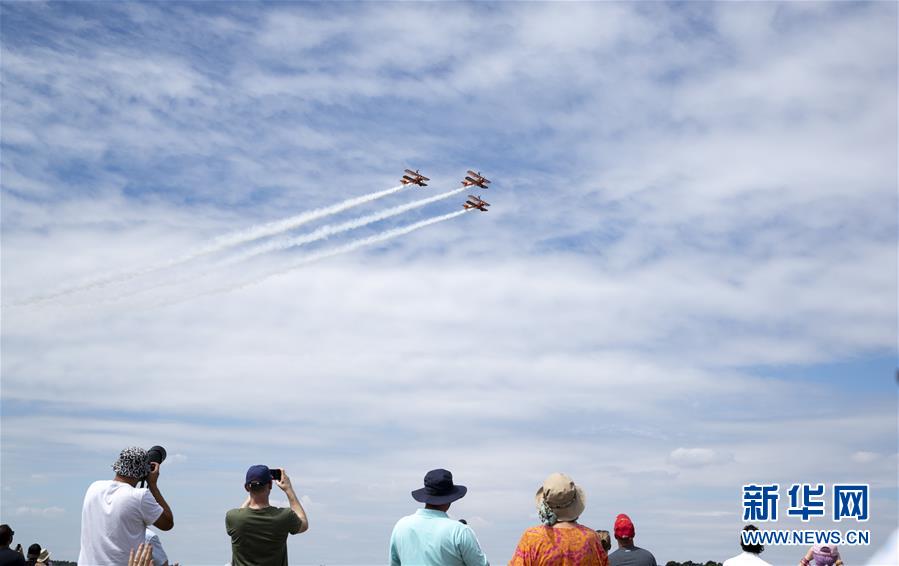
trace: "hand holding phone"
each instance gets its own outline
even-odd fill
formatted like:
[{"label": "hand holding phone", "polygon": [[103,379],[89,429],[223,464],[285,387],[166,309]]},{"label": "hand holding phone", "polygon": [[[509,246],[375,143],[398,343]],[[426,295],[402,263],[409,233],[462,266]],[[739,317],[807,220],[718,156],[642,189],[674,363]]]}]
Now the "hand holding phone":
[{"label": "hand holding phone", "polygon": [[277,473],[277,479],[273,478],[276,485],[284,491],[287,492],[292,491],[291,481],[288,475],[282,467],[281,469],[272,469],[272,474]]}]

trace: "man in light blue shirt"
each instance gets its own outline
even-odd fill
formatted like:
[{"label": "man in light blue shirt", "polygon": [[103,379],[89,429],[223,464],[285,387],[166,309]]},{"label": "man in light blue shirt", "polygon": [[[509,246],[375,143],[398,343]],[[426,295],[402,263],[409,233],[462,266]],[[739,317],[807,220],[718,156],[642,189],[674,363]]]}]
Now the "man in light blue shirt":
[{"label": "man in light blue shirt", "polygon": [[453,502],[463,497],[467,491],[466,486],[454,485],[451,472],[443,469],[436,469],[427,473],[424,479],[424,487],[411,492],[413,499],[425,503],[425,508],[399,520],[393,530],[390,542],[390,566],[490,566],[473,531],[466,525],[448,517],[447,512]]}]

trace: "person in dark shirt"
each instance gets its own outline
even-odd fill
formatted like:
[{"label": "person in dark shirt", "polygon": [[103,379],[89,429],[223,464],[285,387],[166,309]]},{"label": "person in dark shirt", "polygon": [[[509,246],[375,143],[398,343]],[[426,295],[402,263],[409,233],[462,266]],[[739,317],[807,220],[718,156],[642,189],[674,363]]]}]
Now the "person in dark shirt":
[{"label": "person in dark shirt", "polygon": [[25,566],[25,558],[21,551],[21,545],[18,551],[10,548],[13,540],[14,532],[7,524],[0,525],[0,566]]},{"label": "person in dark shirt", "polygon": [[26,557],[26,566],[52,566],[50,559],[51,553],[46,548],[42,548],[40,544],[35,543],[29,546]]},{"label": "person in dark shirt", "polygon": [[657,566],[656,560],[651,552],[634,545],[635,528],[633,523],[629,517],[625,514],[619,514],[616,518],[614,525],[614,535],[618,545],[618,549],[609,555],[609,566]]},{"label": "person in dark shirt", "polygon": [[[226,531],[232,540],[232,566],[288,566],[286,538],[289,534],[298,534],[306,531],[309,525],[305,512],[296,495],[285,469],[275,470],[276,475],[265,465],[253,465],[247,472],[244,487],[249,494],[241,507],[228,511],[226,515]],[[269,502],[273,479],[284,492],[290,504],[289,508],[272,507]]]},{"label": "person in dark shirt", "polygon": [[37,562],[42,550],[39,544],[36,543],[29,546],[26,556],[26,566],[34,566]]}]

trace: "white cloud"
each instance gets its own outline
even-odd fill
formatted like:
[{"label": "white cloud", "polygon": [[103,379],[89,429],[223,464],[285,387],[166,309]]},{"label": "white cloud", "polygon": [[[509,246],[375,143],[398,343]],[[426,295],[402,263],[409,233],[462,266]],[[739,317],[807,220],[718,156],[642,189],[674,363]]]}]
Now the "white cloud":
[{"label": "white cloud", "polygon": [[708,448],[690,448],[678,447],[670,453],[668,458],[669,462],[678,467],[685,468],[699,468],[727,463],[733,461],[733,455]]},{"label": "white cloud", "polygon": [[167,467],[176,464],[182,464],[188,461],[188,457],[179,453],[177,453],[167,457],[166,462]]},{"label": "white cloud", "polygon": [[25,516],[49,518],[56,518],[65,514],[65,509],[57,506],[41,507],[36,507],[22,506],[15,509],[15,515],[20,516]]},{"label": "white cloud", "polygon": [[877,461],[881,459],[882,455],[878,453],[874,452],[866,451],[857,451],[852,454],[851,459],[855,462],[861,464],[869,464]]}]

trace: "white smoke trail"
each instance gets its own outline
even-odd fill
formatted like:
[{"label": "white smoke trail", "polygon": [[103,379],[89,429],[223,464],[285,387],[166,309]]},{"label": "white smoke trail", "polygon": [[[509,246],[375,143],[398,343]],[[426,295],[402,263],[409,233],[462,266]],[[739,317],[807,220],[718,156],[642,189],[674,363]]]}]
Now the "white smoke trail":
[{"label": "white smoke trail", "polygon": [[128,281],[151,273],[183,264],[203,256],[218,252],[233,246],[253,240],[287,231],[305,224],[387,196],[403,190],[404,184],[395,187],[346,200],[337,204],[309,211],[287,218],[251,227],[247,229],[220,236],[214,239],[207,245],[192,251],[180,257],[136,270],[106,275],[66,288],[47,294],[35,296],[18,303],[13,303],[12,306],[26,306],[51,300],[72,294]]},{"label": "white smoke trail", "polygon": [[178,285],[204,277],[220,269],[272,251],[283,250],[308,244],[404,213],[453,196],[465,190],[465,187],[457,189],[363,216],[342,223],[323,226],[310,233],[284,239],[267,242],[231,256],[223,260],[211,268],[191,274],[161,282],[132,291],[120,294],[104,302],[117,302],[125,298],[146,293],[161,288]]},{"label": "white smoke trail", "polygon": [[199,251],[194,257],[211,253],[242,243],[284,232],[295,228],[312,221],[344,211],[350,208],[376,200],[402,190],[404,184],[389,189],[350,199],[337,204],[310,211],[284,219],[249,228],[245,230],[222,236],[212,241],[209,246]]},{"label": "white smoke trail", "polygon": [[377,222],[435,202],[449,198],[465,190],[465,186],[454,190],[416,201],[380,211],[337,224],[323,226],[310,233],[290,238],[272,241],[252,248],[226,259],[219,265],[223,266],[231,265],[262,254],[277,250],[283,250],[314,242]]},{"label": "white smoke trail", "polygon": [[307,264],[327,258],[352,252],[358,249],[369,246],[402,236],[431,225],[449,220],[467,213],[474,209],[464,209],[447,214],[430,218],[402,227],[396,228],[350,242],[342,246],[308,255],[288,267],[275,271],[270,272],[260,277],[247,281],[226,287],[222,287],[204,292],[193,296],[159,304],[155,306],[164,306],[179,303],[194,298],[217,294],[225,293],[246,288],[273,277],[284,275]]}]

